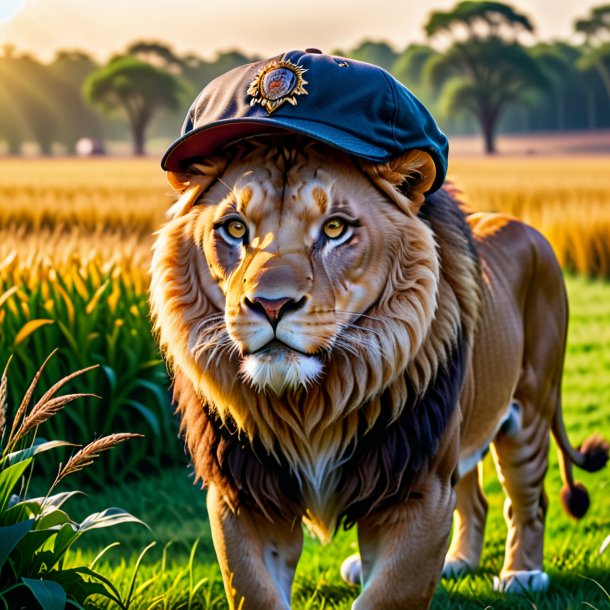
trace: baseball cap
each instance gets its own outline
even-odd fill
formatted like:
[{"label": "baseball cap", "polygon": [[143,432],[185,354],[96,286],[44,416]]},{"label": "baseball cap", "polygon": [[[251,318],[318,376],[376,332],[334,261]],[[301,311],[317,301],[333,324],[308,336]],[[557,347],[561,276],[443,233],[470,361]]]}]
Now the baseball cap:
[{"label": "baseball cap", "polygon": [[376,162],[385,162],[409,150],[422,149],[430,154],[436,165],[436,179],[429,192],[437,190],[443,183],[447,170],[448,142],[429,112],[413,93],[382,68],[360,61],[324,54],[317,50],[295,50],[277,56],[238,67],[214,79],[198,95],[191,106],[183,125],[181,135],[167,150],[161,162],[162,168],[169,171],[183,171],[194,159],[212,155],[231,143],[249,137],[286,132],[302,134],[361,158]]}]

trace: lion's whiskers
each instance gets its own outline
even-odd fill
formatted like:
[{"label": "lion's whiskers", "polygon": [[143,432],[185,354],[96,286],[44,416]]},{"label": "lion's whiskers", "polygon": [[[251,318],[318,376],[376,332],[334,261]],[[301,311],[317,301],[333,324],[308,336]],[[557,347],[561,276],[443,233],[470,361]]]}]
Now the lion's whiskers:
[{"label": "lion's whiskers", "polygon": [[372,316],[367,314],[345,310],[334,310],[334,313],[339,314],[344,314],[354,316],[358,318],[364,318],[376,321],[383,322],[387,322],[387,319],[391,319],[395,320],[404,321],[404,317],[389,314],[385,312],[383,317],[376,316]]}]

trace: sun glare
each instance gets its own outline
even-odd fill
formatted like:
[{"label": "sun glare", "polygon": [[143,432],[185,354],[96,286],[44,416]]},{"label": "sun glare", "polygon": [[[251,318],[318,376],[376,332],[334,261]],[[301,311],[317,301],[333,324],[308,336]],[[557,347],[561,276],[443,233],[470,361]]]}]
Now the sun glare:
[{"label": "sun glare", "polygon": [[25,4],[25,0],[2,0],[0,3],[0,23],[5,23],[11,20],[21,11]]}]

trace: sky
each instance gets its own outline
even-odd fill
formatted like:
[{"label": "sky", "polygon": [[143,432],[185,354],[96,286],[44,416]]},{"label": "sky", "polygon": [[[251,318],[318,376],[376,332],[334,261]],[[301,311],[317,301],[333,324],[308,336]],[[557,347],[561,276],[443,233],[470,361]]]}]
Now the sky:
[{"label": "sky", "polygon": [[[104,60],[135,40],[154,39],[170,43],[178,53],[192,52],[211,59],[218,50],[238,49],[250,54],[269,56],[292,49],[315,47],[325,51],[354,48],[364,38],[387,41],[399,50],[414,42],[425,42],[423,27],[431,10],[449,10],[457,0],[306,0],[151,0],[0,0],[0,47],[8,43],[16,45],[18,51],[30,51],[48,61],[58,49],[81,49],[90,52],[99,60]],[[573,20],[587,14],[592,6],[603,4],[603,0],[509,0],[514,7],[526,13],[534,22],[538,40],[566,39],[573,35]]]}]

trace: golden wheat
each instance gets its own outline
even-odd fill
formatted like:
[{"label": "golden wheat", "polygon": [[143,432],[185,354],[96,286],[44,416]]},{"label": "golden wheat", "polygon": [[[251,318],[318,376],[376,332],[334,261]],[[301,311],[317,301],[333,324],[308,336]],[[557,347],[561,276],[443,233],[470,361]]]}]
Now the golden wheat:
[{"label": "golden wheat", "polygon": [[51,230],[65,230],[78,225],[80,229],[94,232],[107,231],[121,231],[144,236],[150,234],[162,222],[164,213],[172,201],[172,192],[159,166],[149,160],[83,160],[79,159],[59,160],[20,159],[16,160],[3,160],[3,170],[0,176],[0,216],[3,228],[11,225],[25,228],[30,231]]},{"label": "golden wheat", "polygon": [[[165,212],[171,204],[173,195],[157,163],[150,160],[33,160],[3,160],[3,171],[0,175],[0,269],[11,267],[14,281],[36,281],[36,276],[52,266],[60,273],[62,269],[85,268],[92,262],[101,268],[120,267],[123,273],[145,276],[149,261],[152,232],[163,222]],[[539,229],[551,242],[564,269],[610,278],[610,160],[607,156],[553,157],[533,157],[459,158],[451,159],[449,176],[463,192],[471,207],[478,210],[502,211],[522,219]],[[31,278],[26,271],[29,267],[39,270]]]},{"label": "golden wheat", "polygon": [[450,177],[463,192],[468,203],[473,209],[505,212],[523,220],[538,229],[551,243],[562,267],[583,274],[610,278],[610,158],[606,156],[583,156],[548,158],[526,157],[452,160],[450,167]]},{"label": "golden wheat", "polygon": [[89,465],[98,457],[100,453],[108,450],[127,440],[134,438],[141,438],[142,434],[124,433],[116,433],[97,439],[88,444],[68,459],[65,465],[60,470],[53,484],[52,489],[64,478],[81,470]]}]

